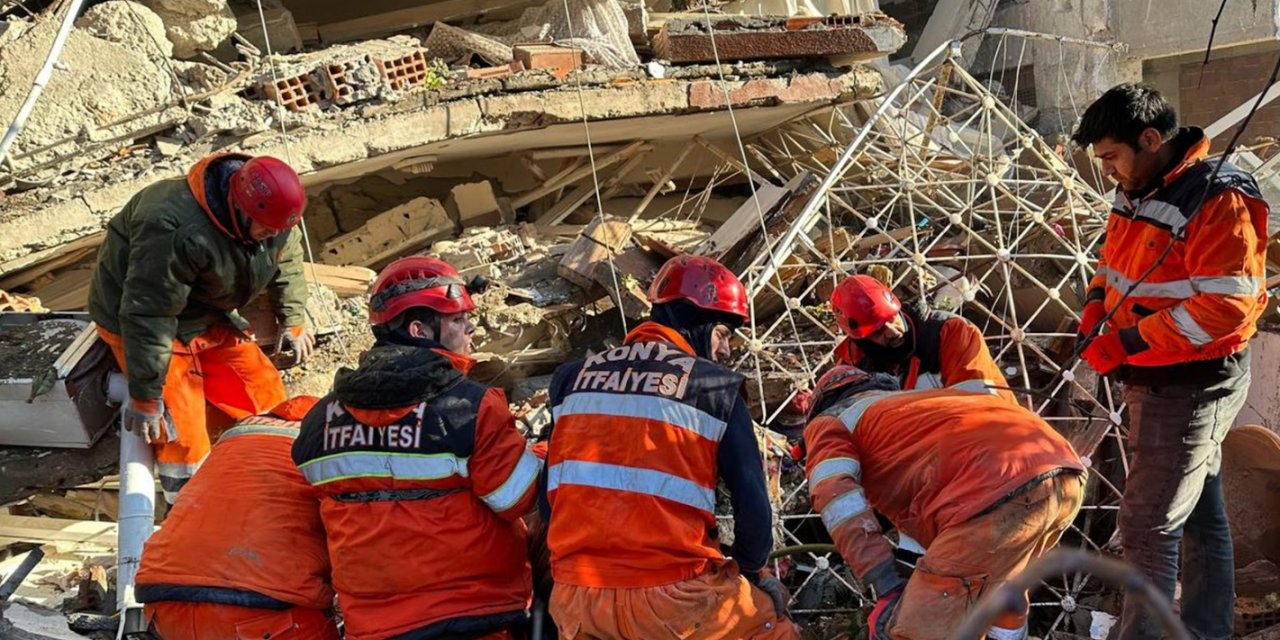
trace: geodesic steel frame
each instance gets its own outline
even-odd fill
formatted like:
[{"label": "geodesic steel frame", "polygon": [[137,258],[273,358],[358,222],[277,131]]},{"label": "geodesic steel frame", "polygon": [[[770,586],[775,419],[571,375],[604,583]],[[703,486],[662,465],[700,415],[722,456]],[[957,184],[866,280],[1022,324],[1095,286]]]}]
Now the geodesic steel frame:
[{"label": "geodesic steel frame", "polygon": [[[741,272],[752,299],[752,321],[739,330],[747,348],[738,368],[754,372],[766,424],[781,412],[786,403],[765,403],[767,380],[787,379],[800,389],[809,386],[830,362],[838,331],[822,306],[824,294],[838,279],[877,264],[889,270],[897,292],[937,304],[941,291],[984,331],[993,355],[1028,405],[1067,436],[1088,461],[1107,438],[1113,438],[1114,471],[1092,473],[1090,498],[1076,529],[1079,545],[1097,551],[1106,546],[1113,532],[1108,514],[1116,511],[1126,464],[1121,400],[1073,354],[1080,298],[1092,274],[1109,203],[1037,134],[960,64],[957,42],[939,48],[907,74],[868,116],[863,104],[833,110],[827,127],[814,122],[787,125],[750,143],[796,174],[806,170],[823,177],[803,208],[790,220],[758,220],[768,240]],[[1058,608],[1050,627],[1056,630],[1077,607],[1089,583],[1087,575],[1073,575],[1047,586],[1036,606]],[[849,590],[850,604],[864,599],[858,585],[826,554],[809,553],[804,585],[827,573]],[[784,497],[784,512],[807,493],[801,484]],[[782,516],[785,522],[818,518],[812,512]],[[784,545],[801,543],[789,527]]]}]

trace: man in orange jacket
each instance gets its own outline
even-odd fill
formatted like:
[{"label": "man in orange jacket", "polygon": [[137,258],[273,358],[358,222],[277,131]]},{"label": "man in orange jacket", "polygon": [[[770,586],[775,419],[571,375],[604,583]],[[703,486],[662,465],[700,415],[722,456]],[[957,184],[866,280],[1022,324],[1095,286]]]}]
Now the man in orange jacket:
[{"label": "man in orange jacket", "polygon": [[[840,553],[860,580],[875,589],[878,600],[868,622],[871,639],[938,640],[948,638],[982,593],[993,589],[1055,545],[1081,506],[1083,464],[1066,440],[1035,414],[995,395],[979,381],[966,381],[953,388],[899,392],[897,380],[883,373],[869,374],[852,366],[837,366],[825,373],[815,389],[810,423],[804,432],[808,451],[807,472],[812,502]],[[899,575],[890,544],[883,536],[873,509],[928,548],[908,581]],[[1000,617],[986,636],[997,640],[1019,640],[1027,637],[1025,610]]]},{"label": "man in orange jacket", "polygon": [[238,311],[264,292],[270,295],[280,326],[277,350],[288,346],[300,361],[310,353],[314,343],[305,321],[307,286],[304,280],[301,234],[293,229],[301,220],[307,198],[296,172],[279,159],[238,154],[214,154],[195,164],[185,177],[164,180],[144,188],[109,222],[89,293],[89,313],[128,378],[129,399],[123,410],[124,426],[143,435],[155,448],[156,468],[166,498],[170,503],[209,453],[211,438],[236,420],[261,413],[286,399],[277,369],[245,331],[250,327]]},{"label": "man in orange jacket", "polygon": [[[634,328],[619,347],[558,368],[550,388],[553,423],[539,509],[547,523],[554,589],[548,606],[563,638],[730,639],[798,638],[798,630],[788,618],[786,588],[764,568],[772,547],[772,520],[759,449],[743,395],[743,376],[717,364],[729,358],[731,331],[747,319],[746,293],[739,279],[725,267],[707,258],[684,256],[666,262],[651,287],[652,319]],[[720,480],[730,492],[734,518],[733,563],[725,559],[716,540],[715,491]]]},{"label": "man in orange jacket", "polygon": [[510,629],[525,626],[531,595],[531,574],[523,516],[533,511],[540,463],[517,430],[503,393],[465,377],[472,365],[472,288],[451,265],[435,258],[418,256],[397,260],[384,269],[373,286],[369,315],[377,341],[355,368],[338,371],[333,390],[306,417],[292,455],[307,480],[323,494],[321,514],[328,540],[335,586],[348,640],[408,638],[503,640],[511,638]]},{"label": "man in orange jacket", "polygon": [[264,415],[246,418],[222,434],[205,464],[185,487],[161,527],[146,543],[137,580],[137,594],[154,631],[166,640],[287,637],[302,640],[337,640],[339,636],[333,615],[334,592],[330,584],[330,569],[317,495],[292,462],[290,451],[298,432],[298,422],[318,399],[301,395],[283,403]]},{"label": "man in orange jacket", "polygon": [[[1228,163],[1206,160],[1211,142],[1199,128],[1179,128],[1174,108],[1151,87],[1123,84],[1108,91],[1087,109],[1072,139],[1081,146],[1088,145],[1118,187],[1096,273],[1090,283],[1080,325],[1082,356],[1100,375],[1115,374],[1124,384],[1124,398],[1129,410],[1130,470],[1118,520],[1126,560],[1141,568],[1172,602],[1177,584],[1180,549],[1185,535],[1187,555],[1182,586],[1182,619],[1194,637],[1219,639],[1233,637],[1234,560],[1221,479],[1221,443],[1246,399],[1250,380],[1248,343],[1266,306],[1265,259],[1269,209],[1253,177]],[[1120,639],[1158,638],[1159,627],[1142,606],[1125,606],[1119,626]]]},{"label": "man in orange jacket", "polygon": [[1002,397],[1012,402],[1017,402],[998,366],[994,361],[980,330],[962,316],[927,308],[919,302],[904,306],[889,288],[870,275],[852,275],[841,281],[832,294],[831,303],[837,322],[846,337],[835,349],[836,363],[856,366],[870,372],[881,372],[896,375],[904,389],[925,389],[949,386],[968,380],[984,380]]}]

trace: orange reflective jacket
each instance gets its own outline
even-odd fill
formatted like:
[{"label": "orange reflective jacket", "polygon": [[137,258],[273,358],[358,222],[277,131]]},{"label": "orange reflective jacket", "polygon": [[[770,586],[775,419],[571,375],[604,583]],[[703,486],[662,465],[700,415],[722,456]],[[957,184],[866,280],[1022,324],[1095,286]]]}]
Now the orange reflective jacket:
[{"label": "orange reflective jacket", "polygon": [[1060,469],[1083,470],[1082,463],[1067,441],[1034,413],[990,393],[964,390],[979,387],[970,381],[955,388],[919,391],[867,392],[843,399],[806,426],[807,470],[812,500],[842,555],[861,579],[891,559],[891,547],[883,537],[872,508],[887,517],[898,529],[928,547],[944,528],[970,519],[1035,478]]},{"label": "orange reflective jacket", "polygon": [[[548,537],[554,581],[584,587],[633,588],[667,585],[692,578],[725,559],[714,536],[719,451],[727,433],[751,433],[744,404],[739,419],[734,410],[742,401],[742,376],[701,358],[677,331],[649,321],[628,333],[624,345],[558,368],[550,389],[554,424],[547,456],[546,489],[550,512]],[[749,572],[761,569],[764,557],[743,562]],[[766,507],[761,526],[768,545],[769,516]],[[760,466],[757,448],[755,461],[740,460],[735,464]],[[736,489],[749,494],[750,486]]]},{"label": "orange reflective jacket", "polygon": [[304,475],[324,496],[321,511],[333,566],[333,581],[344,618],[347,639],[380,640],[407,634],[483,634],[502,630],[523,619],[531,596],[531,571],[527,554],[527,532],[521,518],[533,509],[540,463],[516,428],[503,393],[463,377],[472,360],[451,352],[379,343],[362,358],[359,369],[339,372],[333,391],[305,419],[293,455]]},{"label": "orange reflective jacket", "polygon": [[[1175,140],[1185,141],[1190,147],[1182,162],[1164,176],[1161,184],[1139,200],[1132,200],[1129,194],[1119,190],[1106,229],[1106,240],[1087,298],[1104,300],[1107,311],[1116,310],[1109,323],[1111,331],[1135,327],[1146,348],[1128,356],[1127,364],[1146,367],[1226,357],[1245,348],[1266,305],[1265,252],[1269,209],[1252,176],[1226,163],[1212,184],[1208,183],[1214,164],[1205,160],[1211,143],[1198,128],[1183,129]],[[1162,261],[1156,264],[1172,241],[1173,247]],[[1207,191],[1202,207],[1194,208]]]},{"label": "orange reflective jacket", "polygon": [[933,310],[922,310],[912,304],[903,307],[903,315],[912,328],[908,338],[914,341],[915,347],[906,363],[880,363],[861,351],[854,340],[846,338],[835,347],[835,363],[856,366],[866,371],[887,373],[898,376],[903,389],[928,389],[952,386],[968,380],[983,380],[1000,396],[1012,402],[1018,402],[1003,374],[991,355],[981,331],[972,323],[961,316]]},{"label": "orange reflective jacket", "polygon": [[146,543],[137,580],[139,599],[146,602],[167,601],[207,602],[272,608],[282,603],[317,609],[332,608],[334,594],[329,581],[330,568],[317,495],[293,463],[289,452],[298,433],[297,423],[264,416],[243,419],[222,435],[203,465],[183,489],[161,528]]}]

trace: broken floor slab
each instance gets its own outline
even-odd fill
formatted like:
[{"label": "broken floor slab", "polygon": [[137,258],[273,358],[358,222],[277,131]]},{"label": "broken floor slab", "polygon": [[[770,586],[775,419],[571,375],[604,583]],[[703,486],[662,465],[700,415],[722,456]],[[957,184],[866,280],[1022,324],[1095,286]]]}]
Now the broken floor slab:
[{"label": "broken floor slab", "polygon": [[[421,102],[367,110],[365,117],[344,113],[343,125],[290,130],[288,137],[275,132],[263,132],[237,147],[224,149],[291,159],[309,187],[349,179],[392,167],[417,157],[434,156],[440,160],[503,157],[521,150],[583,144],[581,105],[585,105],[593,141],[599,145],[646,138],[676,140],[731,131],[734,124],[717,104],[697,100],[703,78],[581,86],[581,99],[572,81],[559,88],[538,92],[496,93],[430,105]],[[140,189],[161,179],[181,176],[198,158],[197,149],[159,163],[140,158],[126,162],[116,174],[107,166],[88,179],[36,190],[0,201],[0,276],[32,263],[29,255],[98,232],[123,204]],[[769,87],[778,94],[731,95],[740,132],[745,137],[832,104],[871,96],[879,87],[880,75],[862,65],[846,71],[827,68],[793,76]]]},{"label": "broken floor slab", "polygon": [[674,18],[667,20],[653,41],[654,53],[658,58],[676,63],[709,62],[839,56],[844,60],[865,61],[887,56],[902,47],[906,41],[906,34],[902,24],[882,13],[874,12],[857,15],[838,15],[816,18],[777,16],[729,16]]}]

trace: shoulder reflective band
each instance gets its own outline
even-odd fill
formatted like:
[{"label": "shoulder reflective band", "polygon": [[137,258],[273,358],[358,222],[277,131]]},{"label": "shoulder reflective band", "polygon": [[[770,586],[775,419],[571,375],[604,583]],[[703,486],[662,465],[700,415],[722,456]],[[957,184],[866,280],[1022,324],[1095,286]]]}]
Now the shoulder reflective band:
[{"label": "shoulder reflective band", "polygon": [[451,454],[413,454],[357,451],[335,454],[309,461],[298,466],[310,484],[319,485],[339,480],[364,477],[393,478],[411,480],[432,480],[445,478],[455,475],[466,477],[468,473],[466,458],[459,458]]},{"label": "shoulder reflective band", "polygon": [[642,494],[658,497],[714,514],[715,496],[713,489],[701,486],[687,479],[655,470],[600,463],[580,461],[565,461],[550,468],[548,472],[548,491],[553,491],[562,485],[575,485]]},{"label": "shoulder reflective band", "polygon": [[888,393],[893,392],[873,392],[867,396],[859,399],[846,409],[840,413],[840,419],[849,432],[853,433],[858,423],[865,412],[871,405],[882,398]]},{"label": "shoulder reflective band", "polygon": [[238,436],[245,435],[267,435],[280,436],[292,439],[296,439],[300,430],[296,428],[277,426],[249,424],[242,424],[223,433],[219,438],[219,442]]},{"label": "shoulder reflective band", "polygon": [[504,482],[494,491],[481,498],[494,512],[501,512],[511,508],[526,493],[536,480],[541,468],[541,463],[533,453],[527,449],[521,454],[514,469]]},{"label": "shoulder reflective band", "polygon": [[1135,217],[1148,219],[1170,228],[1175,237],[1187,223],[1187,219],[1178,207],[1169,203],[1157,200],[1147,200],[1140,204],[1135,213]]},{"label": "shoulder reflective band", "polygon": [[571,393],[561,404],[553,409],[553,419],[557,421],[568,415],[594,415],[612,417],[647,419],[668,424],[686,430],[703,438],[717,442],[721,440],[727,427],[726,422],[683,402],[661,397],[637,394],[618,394],[587,392]]},{"label": "shoulder reflective band", "polygon": [[994,385],[993,381],[978,379],[971,379],[962,381],[949,387],[951,389],[969,392],[995,395],[998,393],[992,388]]}]

